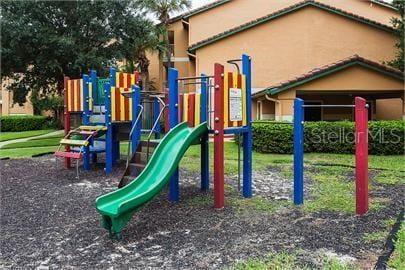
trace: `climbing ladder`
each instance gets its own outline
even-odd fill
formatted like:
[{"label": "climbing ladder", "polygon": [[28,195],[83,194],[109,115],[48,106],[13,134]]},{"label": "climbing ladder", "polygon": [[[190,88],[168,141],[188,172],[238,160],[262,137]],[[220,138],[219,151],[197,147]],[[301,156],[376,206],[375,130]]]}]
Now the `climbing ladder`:
[{"label": "climbing ladder", "polygon": [[[60,144],[56,152],[54,153],[55,157],[76,159],[76,170],[77,178],[79,178],[79,170],[78,168],[80,159],[82,159],[84,154],[88,154],[89,148],[92,143],[94,138],[98,137],[104,134],[107,129],[107,126],[80,126],[74,130],[70,130],[62,140],[61,138]],[[63,146],[65,147],[65,151],[61,151]],[[78,139],[79,136],[83,139]]]},{"label": "climbing ladder", "polygon": [[[128,184],[132,181],[142,172],[153,153],[154,149],[156,148],[159,143],[159,139],[152,140],[151,137],[153,134],[157,134],[156,131],[159,130],[158,125],[160,124],[160,120],[163,115],[164,111],[168,106],[163,99],[165,97],[164,94],[149,93],[145,91],[143,94],[147,96],[143,99],[146,100],[151,98],[158,101],[157,108],[160,110],[156,111],[157,116],[154,120],[151,127],[147,130],[145,129],[137,130],[145,133],[149,133],[146,140],[140,140],[136,148],[135,152],[131,155],[131,148],[129,143],[128,147],[126,169],[119,183],[118,187],[120,188]],[[131,130],[129,137],[129,142],[131,142],[132,135],[136,128],[142,128],[142,125],[137,125],[142,118],[144,111],[144,107],[141,105],[139,105],[141,108],[137,118]]]}]

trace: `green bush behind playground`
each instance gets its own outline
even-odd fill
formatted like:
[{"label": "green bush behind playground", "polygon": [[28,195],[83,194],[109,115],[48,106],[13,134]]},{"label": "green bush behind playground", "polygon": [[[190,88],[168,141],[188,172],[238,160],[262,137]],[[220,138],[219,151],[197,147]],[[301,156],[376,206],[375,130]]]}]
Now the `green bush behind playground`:
[{"label": "green bush behind playground", "polygon": [[[332,153],[349,154],[355,152],[354,136],[355,126],[353,122],[346,121],[330,122],[321,121],[319,122],[306,122],[304,125],[304,151],[307,153],[313,152],[324,153]],[[259,152],[266,153],[289,154],[293,153],[293,123],[270,121],[257,121],[253,123],[253,149]],[[405,126],[405,122],[401,120],[388,120],[386,121],[370,121],[368,125],[369,129],[369,154],[378,155],[402,155],[404,152]]]},{"label": "green bush behind playground", "polygon": [[56,124],[54,119],[49,117],[41,116],[22,116],[0,116],[0,127],[2,132],[17,132],[35,130],[47,129],[54,128]]}]

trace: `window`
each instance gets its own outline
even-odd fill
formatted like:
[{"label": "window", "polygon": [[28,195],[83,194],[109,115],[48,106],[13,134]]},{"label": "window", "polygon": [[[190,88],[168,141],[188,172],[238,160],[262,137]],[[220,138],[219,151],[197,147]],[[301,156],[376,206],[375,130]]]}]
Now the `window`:
[{"label": "window", "polygon": [[174,31],[168,31],[168,38],[170,50],[171,56],[174,57]]}]

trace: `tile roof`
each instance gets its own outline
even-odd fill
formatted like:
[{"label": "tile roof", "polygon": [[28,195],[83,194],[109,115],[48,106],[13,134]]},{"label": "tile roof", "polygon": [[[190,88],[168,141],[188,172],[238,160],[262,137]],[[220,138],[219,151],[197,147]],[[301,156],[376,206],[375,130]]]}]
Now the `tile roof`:
[{"label": "tile roof", "polygon": [[170,18],[169,22],[172,23],[181,19],[186,19],[192,16],[211,9],[218,6],[226,3],[232,1],[230,0],[218,0],[213,2],[199,7],[188,11],[172,18]]},{"label": "tile roof", "polygon": [[382,0],[370,0],[371,4],[372,3],[378,4],[392,9],[398,10],[393,4]]},{"label": "tile roof", "polygon": [[213,36],[203,40],[191,45],[188,50],[191,52],[195,51],[197,49],[205,46],[227,37],[248,29],[290,13],[305,7],[311,6],[319,8],[324,10],[330,12],[346,17],[359,22],[367,24],[385,31],[392,32],[396,31],[392,27],[370,19],[364,17],[341,9],[312,0],[305,0],[303,1],[272,13],[265,16],[246,23]]},{"label": "tile roof", "polygon": [[382,72],[399,79],[404,80],[404,73],[401,71],[379,63],[369,60],[358,55],[354,55],[349,57],[333,63],[331,64],[316,68],[304,74],[269,87],[253,95],[258,96],[265,94],[273,95],[283,91],[327,75],[331,73],[335,72],[354,65],[361,65]]}]

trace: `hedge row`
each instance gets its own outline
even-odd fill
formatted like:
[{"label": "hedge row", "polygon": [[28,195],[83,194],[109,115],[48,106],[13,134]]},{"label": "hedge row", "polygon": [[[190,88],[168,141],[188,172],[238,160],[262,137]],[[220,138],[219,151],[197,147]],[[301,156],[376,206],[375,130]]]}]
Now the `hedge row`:
[{"label": "hedge row", "polygon": [[[339,153],[354,153],[355,148],[354,141],[354,122],[341,121],[339,122],[306,122],[304,125],[304,152]],[[293,151],[293,125],[290,123],[264,121],[253,123],[253,148],[257,151],[261,152],[285,154],[291,154]],[[405,126],[405,122],[400,120],[395,120],[391,121],[373,121],[369,122],[369,153],[376,155],[400,155],[404,153]]]},{"label": "hedge row", "polygon": [[27,116],[0,116],[0,128],[2,132],[16,132],[34,130],[46,129],[52,127],[53,123],[52,119],[42,116]]}]

